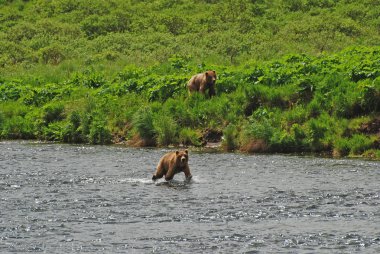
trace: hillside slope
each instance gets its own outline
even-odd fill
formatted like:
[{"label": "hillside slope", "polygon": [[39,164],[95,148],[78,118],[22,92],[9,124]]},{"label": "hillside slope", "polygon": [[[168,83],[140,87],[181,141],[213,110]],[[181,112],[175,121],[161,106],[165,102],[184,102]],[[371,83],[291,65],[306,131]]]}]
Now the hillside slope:
[{"label": "hillside slope", "polygon": [[[378,45],[380,26],[380,0],[355,1],[351,0],[295,0],[255,1],[241,0],[229,1],[207,0],[180,1],[176,0],[115,0],[111,1],[99,0],[90,1],[78,0],[0,0],[0,139],[35,139],[73,143],[107,144],[120,142],[138,146],[161,146],[178,145],[202,147],[209,141],[221,141],[224,150],[238,150],[246,152],[316,153],[343,156],[380,158],[380,49]],[[218,77],[215,97],[209,98],[197,95],[189,96],[184,85],[191,76],[208,69],[216,70]]]},{"label": "hillside slope", "polygon": [[317,55],[324,52],[330,53],[339,51],[348,46],[365,46],[378,45],[380,38],[380,0],[259,0],[255,1],[241,0],[226,1],[212,0],[192,0],[188,1],[166,0],[96,0],[90,1],[78,0],[3,0],[0,3],[0,69],[14,70],[29,69],[36,65],[59,65],[66,62],[65,71],[84,65],[96,65],[103,63],[114,68],[128,64],[133,64],[149,66],[156,63],[165,62],[171,57],[176,56],[184,58],[197,64],[204,62],[222,65],[237,64],[249,61],[257,61],[275,59],[290,53],[306,53],[310,55]]}]

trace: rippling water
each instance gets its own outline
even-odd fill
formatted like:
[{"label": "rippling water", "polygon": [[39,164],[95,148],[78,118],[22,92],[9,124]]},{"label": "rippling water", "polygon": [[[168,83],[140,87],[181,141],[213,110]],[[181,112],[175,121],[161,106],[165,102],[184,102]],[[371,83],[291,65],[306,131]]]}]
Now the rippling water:
[{"label": "rippling water", "polygon": [[0,253],[17,252],[66,253],[86,252],[91,253],[343,253],[380,253],[380,162],[277,155],[252,155],[190,152],[190,168],[194,177],[190,183],[185,183],[183,174],[178,174],[170,184],[163,181],[154,183],[150,180],[159,159],[167,150],[163,149],[135,149],[110,146],[82,146],[17,142],[0,142]]}]

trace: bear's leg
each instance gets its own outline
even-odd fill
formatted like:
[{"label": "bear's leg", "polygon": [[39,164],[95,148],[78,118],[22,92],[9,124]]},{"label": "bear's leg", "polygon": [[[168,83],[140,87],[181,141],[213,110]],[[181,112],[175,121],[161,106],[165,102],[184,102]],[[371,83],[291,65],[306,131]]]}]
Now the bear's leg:
[{"label": "bear's leg", "polygon": [[206,87],[204,85],[200,85],[199,92],[204,95],[206,91]]},{"label": "bear's leg", "polygon": [[155,174],[152,176],[152,180],[154,181],[163,177],[163,175],[159,175]]},{"label": "bear's leg", "polygon": [[156,171],[152,177],[153,182],[154,181],[163,177],[164,173],[164,169],[163,171],[161,167],[158,167]]},{"label": "bear's leg", "polygon": [[172,180],[174,176],[175,172],[174,168],[170,168],[166,174],[165,176],[165,180],[168,181]]},{"label": "bear's leg", "polygon": [[215,88],[212,86],[210,86],[208,90],[210,99],[213,95],[214,97],[216,93],[215,92]]},{"label": "bear's leg", "polygon": [[192,177],[192,175],[191,175],[189,167],[187,166],[184,171],[186,179],[186,180],[190,180]]}]

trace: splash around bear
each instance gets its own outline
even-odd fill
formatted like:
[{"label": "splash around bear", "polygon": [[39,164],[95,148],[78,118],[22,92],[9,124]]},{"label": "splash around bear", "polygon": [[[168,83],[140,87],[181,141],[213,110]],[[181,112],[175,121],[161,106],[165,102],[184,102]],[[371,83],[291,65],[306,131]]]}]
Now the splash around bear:
[{"label": "splash around bear", "polygon": [[215,85],[217,77],[215,71],[205,71],[207,72],[197,74],[192,77],[188,82],[187,87],[190,93],[199,91],[200,93],[205,94],[206,90],[208,90],[208,94],[210,98],[211,97],[215,95]]},{"label": "splash around bear", "polygon": [[173,179],[174,175],[183,171],[185,175],[187,180],[190,180],[192,177],[188,164],[188,150],[182,150],[184,151],[180,151],[170,152],[164,155],[160,160],[157,166],[156,171],[153,176],[152,179],[154,181],[163,177],[164,175],[166,181],[171,181],[169,180]]}]

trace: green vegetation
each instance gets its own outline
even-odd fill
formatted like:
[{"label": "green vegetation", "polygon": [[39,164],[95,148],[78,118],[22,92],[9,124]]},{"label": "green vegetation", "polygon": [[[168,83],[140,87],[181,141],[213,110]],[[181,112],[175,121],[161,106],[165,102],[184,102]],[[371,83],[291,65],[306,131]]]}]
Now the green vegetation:
[{"label": "green vegetation", "polygon": [[[138,146],[166,146],[170,145],[203,146],[207,142],[222,141],[222,148],[229,151],[298,153],[307,152],[330,154],[336,156],[360,156],[380,158],[380,47],[376,46],[380,38],[380,1],[324,0],[228,1],[208,0],[179,1],[165,0],[127,1],[17,0],[0,0],[0,139],[37,139],[73,143],[105,144],[123,142]],[[216,96],[208,99],[199,94],[187,95],[186,83],[191,76],[208,69],[215,69],[218,75]]]},{"label": "green vegetation", "polygon": [[[35,76],[36,72],[49,77],[54,82],[69,78],[69,74],[78,70],[84,71],[89,66],[110,73],[119,72],[125,65],[150,66],[173,59],[173,64],[179,66],[189,61],[196,65],[201,63],[223,65],[236,64],[252,61],[270,60],[294,53],[305,53],[309,55],[336,52],[353,45],[371,46],[378,45],[380,38],[380,2],[376,0],[189,0],[90,0],[0,0],[0,66],[2,74],[20,78],[20,74]],[[46,65],[54,67],[45,68]]]}]

